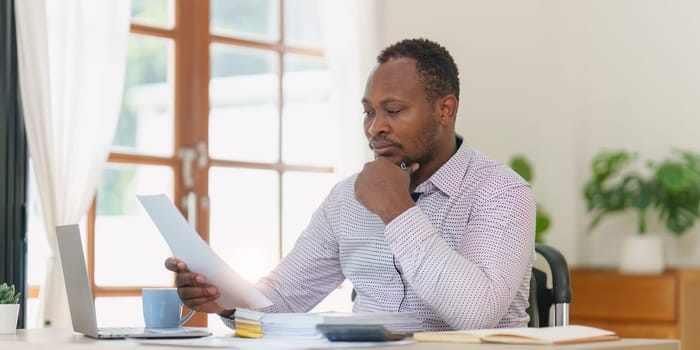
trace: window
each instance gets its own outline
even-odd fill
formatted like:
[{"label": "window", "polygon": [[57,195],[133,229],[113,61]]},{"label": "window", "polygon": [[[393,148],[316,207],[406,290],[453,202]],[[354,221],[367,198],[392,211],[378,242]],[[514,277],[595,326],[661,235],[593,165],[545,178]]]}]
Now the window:
[{"label": "window", "polygon": [[[154,0],[132,0],[132,22],[122,108],[113,147],[93,204],[83,223],[88,270],[93,284],[99,325],[142,324],[140,297],[141,287],[172,286],[173,276],[163,268],[163,261],[171,253],[136,199],[135,194],[165,193],[178,205],[198,231],[242,275],[252,281],[267,273],[291,247],[296,238],[334,182],[333,162],[337,155],[334,147],[336,127],[329,115],[330,72],[322,50],[319,0],[218,0],[204,1]],[[30,233],[31,271],[40,271],[43,239],[37,226]],[[197,314],[189,324],[206,325],[207,319]],[[41,277],[30,278],[34,298]]]}]

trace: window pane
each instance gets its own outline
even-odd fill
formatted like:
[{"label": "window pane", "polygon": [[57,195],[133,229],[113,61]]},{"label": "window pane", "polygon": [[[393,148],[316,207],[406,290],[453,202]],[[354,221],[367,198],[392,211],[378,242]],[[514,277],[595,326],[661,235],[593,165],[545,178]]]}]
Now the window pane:
[{"label": "window pane", "polygon": [[97,319],[97,324],[101,327],[113,327],[128,326],[143,327],[145,323],[143,319],[143,315],[141,297],[101,297],[95,299],[95,307]]},{"label": "window pane", "polygon": [[330,110],[330,73],[324,59],[291,54],[285,55],[284,64],[285,71],[284,80],[283,137],[283,152],[282,157],[285,164],[317,165],[331,165],[337,153],[338,143],[336,137],[337,122]]},{"label": "window pane", "polygon": [[279,0],[211,0],[210,16],[211,18],[210,27],[210,31],[217,34],[237,36],[249,39],[274,42],[279,40]]},{"label": "window pane", "polygon": [[174,25],[174,7],[173,0],[132,0],[131,5],[131,17],[133,23],[156,26],[166,28],[172,28]]},{"label": "window pane", "polygon": [[209,183],[210,205],[210,245],[225,261],[247,280],[253,282],[268,272],[277,264],[279,256],[279,208],[278,175],[276,171],[267,170],[237,169],[213,167],[210,171]]},{"label": "window pane", "polygon": [[329,192],[335,182],[335,174],[329,173],[285,172],[283,176],[283,254],[286,255],[292,248],[296,240],[309,223],[313,213],[320,205]]},{"label": "window pane", "polygon": [[292,45],[307,46],[319,48],[323,46],[320,9],[320,0],[286,0],[284,9],[285,21],[285,42]]},{"label": "window pane", "polygon": [[210,156],[219,159],[273,163],[278,160],[279,131],[278,124],[278,57],[276,53],[268,51],[236,48],[224,45],[214,44],[211,48],[210,110],[209,123]]},{"label": "window pane", "polygon": [[172,199],[173,185],[173,171],[167,166],[143,166],[116,164],[109,164],[104,171],[97,196],[97,212],[95,226],[95,284],[102,286],[170,286],[173,282],[173,275],[164,268],[163,263],[171,254],[165,242],[136,198],[136,194],[149,194],[164,193]]},{"label": "window pane", "polygon": [[172,40],[132,34],[129,40],[128,57],[124,91],[119,120],[113,143],[113,150],[121,152],[128,152],[168,156],[173,155],[174,143],[174,121],[173,102],[174,88],[172,70],[173,56],[173,45]]}]

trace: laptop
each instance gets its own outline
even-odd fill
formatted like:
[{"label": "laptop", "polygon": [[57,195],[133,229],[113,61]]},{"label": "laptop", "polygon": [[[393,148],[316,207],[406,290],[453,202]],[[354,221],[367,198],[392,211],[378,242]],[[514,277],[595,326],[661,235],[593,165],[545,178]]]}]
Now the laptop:
[{"label": "laptop", "polygon": [[85,261],[80,233],[78,224],[72,225],[56,226],[57,241],[60,255],[72,321],[74,331],[85,335],[89,337],[102,339],[109,338],[191,338],[208,336],[212,333],[203,328],[182,327],[172,328],[118,327],[104,328],[98,328],[94,303]]}]

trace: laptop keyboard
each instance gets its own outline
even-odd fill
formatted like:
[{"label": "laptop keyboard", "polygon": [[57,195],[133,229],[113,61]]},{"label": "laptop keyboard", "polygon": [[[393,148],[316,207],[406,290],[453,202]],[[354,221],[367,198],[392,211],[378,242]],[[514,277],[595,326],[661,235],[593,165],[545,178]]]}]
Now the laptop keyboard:
[{"label": "laptop keyboard", "polygon": [[98,332],[101,334],[122,335],[140,334],[144,332],[144,329],[141,327],[107,327],[105,328],[98,328]]}]

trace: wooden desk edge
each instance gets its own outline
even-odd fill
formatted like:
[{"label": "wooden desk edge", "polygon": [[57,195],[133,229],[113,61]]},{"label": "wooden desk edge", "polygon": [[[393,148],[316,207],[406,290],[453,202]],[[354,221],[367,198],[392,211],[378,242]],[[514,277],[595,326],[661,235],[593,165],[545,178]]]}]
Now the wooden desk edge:
[{"label": "wooden desk edge", "polygon": [[[50,348],[56,350],[84,349],[86,345],[91,349],[100,349],[112,350],[127,347],[137,347],[146,346],[149,350],[168,349],[173,347],[154,345],[142,345],[130,340],[98,340],[83,336],[66,329],[31,329],[29,330],[18,330],[16,334],[0,335],[0,349],[7,350],[29,350]],[[626,338],[618,341],[613,341],[553,346],[547,346],[548,349],[555,350],[561,349],[570,350],[629,350],[633,349],[648,350],[681,350],[680,341],[675,339],[652,339]],[[389,345],[381,348],[391,349],[436,350],[466,350],[470,349],[505,350],[535,349],[530,345],[494,344],[437,343],[431,342],[416,342],[408,345]],[[193,347],[178,347],[182,349],[201,349]]]}]

